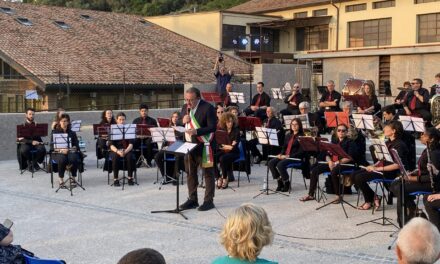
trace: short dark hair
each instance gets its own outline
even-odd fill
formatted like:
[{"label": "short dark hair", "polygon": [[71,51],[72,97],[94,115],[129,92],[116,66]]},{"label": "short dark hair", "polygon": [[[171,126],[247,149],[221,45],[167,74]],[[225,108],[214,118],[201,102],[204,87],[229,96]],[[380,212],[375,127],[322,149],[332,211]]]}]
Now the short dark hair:
[{"label": "short dark hair", "polygon": [[423,82],[422,79],[418,78],[414,78],[413,81],[417,81],[420,85],[421,86],[423,86]]},{"label": "short dark hair", "polygon": [[126,114],[124,112],[120,112],[116,115],[116,119],[118,119],[118,117],[122,116],[126,118]]},{"label": "short dark hair", "polygon": [[26,109],[25,113],[29,113],[27,112],[31,111],[35,112],[35,109],[31,107],[30,107],[26,108]]},{"label": "short dark hair", "polygon": [[391,114],[395,115],[396,113],[396,109],[394,105],[386,105],[388,106],[384,106],[382,109],[382,112],[385,113]]},{"label": "short dark hair", "polygon": [[264,87],[264,83],[263,82],[259,82],[256,84],[259,84]]},{"label": "short dark hair", "polygon": [[147,104],[143,103],[141,105],[140,103],[139,110],[140,110],[144,109],[149,110],[149,108]]},{"label": "short dark hair", "polygon": [[435,78],[440,78],[440,73],[437,73],[435,76]]},{"label": "short dark hair", "polygon": [[199,89],[194,87],[192,87],[188,89],[187,88],[186,93],[191,93],[196,94],[197,99],[198,98],[201,98],[201,94]]},{"label": "short dark hair", "polygon": [[130,252],[125,255],[119,260],[118,264],[164,264],[166,263],[164,258],[161,253],[153,249],[147,248],[141,248],[143,249],[138,249]]}]

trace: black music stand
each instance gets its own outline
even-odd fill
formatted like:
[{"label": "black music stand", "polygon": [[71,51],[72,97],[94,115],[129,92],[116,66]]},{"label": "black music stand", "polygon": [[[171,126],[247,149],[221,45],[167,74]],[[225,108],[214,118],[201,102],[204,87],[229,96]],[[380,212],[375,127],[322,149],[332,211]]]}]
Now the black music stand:
[{"label": "black music stand", "polygon": [[[261,145],[268,145],[269,147],[269,154],[271,151],[271,147],[274,146],[279,146],[278,141],[277,133],[276,129],[265,128],[261,127],[255,127],[255,128],[257,132],[258,140]],[[252,198],[254,199],[259,196],[263,194],[269,195],[270,193],[275,194],[275,193],[280,194],[285,196],[289,196],[288,194],[284,194],[284,193],[273,190],[269,188],[269,167],[267,166],[266,180],[266,184],[259,194],[256,195]],[[269,163],[269,158],[274,158],[277,156],[273,156],[269,155],[268,157],[268,161]]]},{"label": "black music stand", "polygon": [[[112,124],[110,128],[110,140],[114,141],[117,140],[128,140],[132,139],[132,140],[136,138],[137,126],[139,125],[133,124]],[[123,168],[122,169],[123,173],[122,182],[122,190],[124,190],[125,184],[125,183],[126,178],[128,182],[128,178],[125,173],[126,166],[125,165],[125,155],[122,159]],[[137,182],[137,177],[135,177],[134,184],[139,185]],[[118,162],[118,160],[114,160],[113,162]],[[110,185],[112,186],[115,184],[113,183]]]},{"label": "black music stand", "polygon": [[281,91],[281,88],[271,88],[271,91],[274,99],[284,100],[283,99],[283,95]]},{"label": "black music stand", "polygon": [[140,139],[141,142],[140,147],[140,155],[137,161],[136,162],[136,167],[138,163],[139,164],[139,168],[143,166],[150,168],[144,154],[144,146],[147,146],[144,144],[144,140],[151,137],[150,127],[151,129],[152,127],[151,126],[144,124],[137,124],[136,129],[136,137]]},{"label": "black music stand", "polygon": [[[176,164],[178,163],[178,159],[190,153],[197,145],[198,144],[180,141],[176,141],[165,150],[165,154],[166,153],[175,155],[176,159]],[[173,213],[181,215],[184,219],[188,220],[188,219],[182,212],[179,207],[179,184],[176,184],[176,209],[166,210],[151,211],[151,213]],[[177,176],[177,174],[178,166],[174,166],[175,172]],[[188,168],[189,170],[189,165]]]},{"label": "black music stand", "polygon": [[[341,173],[342,167],[354,166],[355,165],[347,164],[341,164],[341,159],[346,158],[352,160],[353,160],[342,148],[339,144],[333,144],[328,142],[324,142],[320,141],[319,144],[320,149],[321,149],[330,153],[337,156],[339,161],[339,169],[338,173],[339,179],[339,186],[337,187],[341,188],[339,202],[340,203],[346,217],[347,218],[349,217],[348,216],[345,209],[344,204],[346,204],[354,208],[356,208],[356,207],[344,200],[344,195],[343,176]],[[334,204],[334,202],[333,202],[322,205],[315,210],[319,210],[329,205]]]},{"label": "black music stand", "polygon": [[[46,137],[48,134],[48,125],[47,123],[44,123],[40,124],[33,124],[21,125],[17,125],[17,138],[30,138],[33,140],[37,137]],[[20,174],[22,175],[26,170],[30,172],[31,172],[31,177],[33,178],[35,171],[34,167],[31,169],[29,165],[26,169],[21,170],[23,169],[20,168]],[[35,162],[35,155],[34,151],[31,151],[31,163],[34,164]],[[20,165],[21,167],[22,161],[22,157],[21,153],[18,153]],[[17,142],[17,144],[21,144],[19,145],[26,144],[23,142]],[[47,173],[49,171],[43,168],[41,169]],[[42,142],[39,144],[41,144],[45,145],[46,144]]]},{"label": "black music stand", "polygon": [[[174,129],[169,127],[151,127],[150,130],[152,138],[152,141],[156,143],[161,143],[161,150],[165,150],[167,141],[168,142],[175,142],[176,138],[174,133]],[[159,191],[165,183],[166,184],[176,181],[177,181],[177,184],[179,180],[178,176],[176,180],[171,177],[168,176],[166,172],[166,164],[167,160],[166,158],[166,154],[164,151],[164,175],[162,175],[162,179],[159,183],[158,173],[156,181],[155,180],[154,184],[160,183],[159,184]],[[178,163],[175,162],[175,166],[178,166]]]},{"label": "black music stand", "polygon": [[[71,140],[67,133],[57,133],[52,135],[53,139],[53,148],[56,149],[66,149],[70,152],[72,151]],[[55,192],[57,193],[60,189],[65,189],[69,191],[70,191],[71,196],[73,196],[73,189],[77,187],[79,187],[85,191],[85,189],[82,185],[82,179],[79,175],[79,181],[76,180],[72,175],[70,171],[69,170],[69,175],[68,179],[64,180],[62,184],[57,188]],[[52,186],[53,188],[53,169],[51,173],[51,178]],[[50,159],[52,163],[52,151],[50,154]],[[67,182],[69,182],[69,188],[65,187]],[[80,150],[73,150],[75,152]]]},{"label": "black music stand", "polygon": [[231,102],[235,104],[240,103],[240,104],[244,104],[245,102],[245,98],[243,93],[235,92],[230,92],[229,95],[231,99]]}]

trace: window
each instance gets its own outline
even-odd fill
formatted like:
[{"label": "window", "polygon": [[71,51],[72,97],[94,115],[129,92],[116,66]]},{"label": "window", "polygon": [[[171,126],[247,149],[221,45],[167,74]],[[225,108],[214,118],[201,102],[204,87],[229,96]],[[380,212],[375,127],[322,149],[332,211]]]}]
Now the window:
[{"label": "window", "polygon": [[29,19],[21,17],[17,17],[19,18],[16,18],[16,22],[17,21],[21,24],[27,26],[32,26],[33,24]]},{"label": "window", "polygon": [[[274,29],[262,28],[261,33],[259,27],[251,27],[251,31],[250,31],[253,39],[251,44],[251,48],[253,51],[274,52],[279,52],[279,30]],[[259,39],[259,43],[255,45],[255,39]],[[262,34],[261,36],[260,38],[260,34]]]},{"label": "window", "polygon": [[362,4],[348,5],[345,7],[345,11],[348,12],[352,12],[366,10],[367,8],[367,4],[363,3],[365,4]]},{"label": "window", "polygon": [[0,12],[4,13],[9,14],[9,15],[14,14],[14,10],[8,7],[0,7]]},{"label": "window", "polygon": [[373,9],[386,8],[390,7],[394,7],[395,5],[395,1],[393,0],[389,0],[391,1],[383,1],[373,2]]},{"label": "window", "polygon": [[92,20],[91,16],[90,16],[86,14],[81,14],[80,17],[86,20]]},{"label": "window", "polygon": [[381,19],[349,22],[349,47],[361,47],[376,46],[391,45],[391,41],[392,21],[390,17],[385,19]]},{"label": "window", "polygon": [[435,2],[439,2],[440,0],[414,0],[414,3],[417,4],[426,3]]},{"label": "window", "polygon": [[440,13],[436,13],[432,14],[418,15],[418,43],[440,42]]},{"label": "window", "polygon": [[303,12],[294,13],[294,18],[306,18],[307,16],[307,11]]},{"label": "window", "polygon": [[326,9],[321,9],[317,10],[314,10],[313,12],[313,16],[327,16],[328,12],[328,10]]},{"label": "window", "polygon": [[[246,26],[232,25],[223,24],[222,31],[222,49],[233,49],[237,47],[234,43],[234,40],[238,41],[240,37],[244,37],[246,34]],[[246,47],[241,48],[241,47],[238,49],[246,49]]]},{"label": "window", "polygon": [[69,29],[72,27],[63,21],[54,21],[54,24],[63,29]]},{"label": "window", "polygon": [[321,50],[328,49],[328,25],[317,26],[300,28],[296,28],[296,51],[313,50]]}]

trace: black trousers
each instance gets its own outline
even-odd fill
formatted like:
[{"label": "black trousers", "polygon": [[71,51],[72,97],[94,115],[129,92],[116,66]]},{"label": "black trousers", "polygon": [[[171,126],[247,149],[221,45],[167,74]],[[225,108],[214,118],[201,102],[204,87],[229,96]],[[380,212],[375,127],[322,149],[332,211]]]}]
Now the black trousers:
[{"label": "black trousers", "polygon": [[56,153],[52,154],[52,159],[57,163],[59,178],[64,178],[65,173],[67,165],[71,165],[71,167],[70,171],[72,176],[75,177],[77,176],[78,166],[81,161],[80,158],[79,153],[70,153],[70,151],[67,155],[59,153]]},{"label": "black trousers", "polygon": [[402,201],[401,186],[402,184],[400,179],[395,181],[391,184],[391,188],[390,188],[394,195],[397,199],[397,218],[398,222],[401,227],[409,221],[408,208],[415,209],[416,207],[415,198],[417,197],[409,195],[410,193],[420,191],[431,192],[432,190],[430,183],[426,183],[414,182],[405,181],[404,190],[404,202],[405,206],[404,215],[405,223],[402,223]]},{"label": "black trousers", "polygon": [[271,171],[273,178],[274,179],[278,179],[280,178],[285,182],[289,181],[289,175],[287,170],[287,166],[290,164],[295,163],[295,161],[289,160],[287,159],[281,160],[277,158],[272,158],[268,163],[269,170]]},{"label": "black trousers", "polygon": [[295,108],[291,107],[287,107],[287,108],[280,111],[280,112],[283,116],[288,115],[299,115],[300,113],[299,108],[297,107]]},{"label": "black trousers", "polygon": [[[165,163],[166,165],[166,175],[173,178],[177,180],[177,176],[175,174],[175,166],[177,160],[177,165],[179,170],[183,170],[184,169],[183,164],[183,158],[177,157],[175,157],[175,161],[165,161],[164,154],[165,152],[166,151],[162,150],[155,154],[155,161],[157,165],[162,176],[164,176],[165,174]],[[174,157],[174,156],[169,154],[165,154],[167,158]]]},{"label": "black trousers", "polygon": [[220,154],[219,161],[222,173],[222,178],[227,179],[225,178],[232,179],[234,178],[233,173],[233,162],[240,157],[240,154],[236,152],[233,152],[229,153],[225,153],[221,155]]},{"label": "black trousers", "polygon": [[423,202],[424,202],[425,209],[428,215],[430,222],[436,226],[439,230],[440,232],[440,210],[439,212],[440,206],[440,200],[437,200],[430,202],[427,201],[428,196],[425,195]]},{"label": "black trousers", "polygon": [[116,180],[118,177],[119,171],[120,169],[125,170],[127,170],[128,177],[132,177],[133,175],[134,170],[135,166],[134,155],[132,151],[129,151],[124,157],[120,157],[116,152],[111,152],[110,155],[112,162],[113,175]]},{"label": "black trousers", "polygon": [[105,157],[105,152],[108,151],[107,140],[102,138],[98,138],[96,144],[96,157],[99,159],[101,159]]},{"label": "black trousers", "polygon": [[389,179],[393,179],[397,176],[397,172],[386,172],[385,171],[383,175],[373,172],[369,172],[363,169],[362,169],[352,173],[351,178],[352,176],[352,181],[355,185],[355,186],[361,190],[364,196],[364,199],[366,203],[371,203],[374,201],[374,197],[375,193],[374,192],[371,188],[368,183],[369,182],[375,179],[383,179],[381,178]]},{"label": "black trousers", "polygon": [[262,154],[261,153],[258,149],[257,146],[259,143],[258,144],[258,139],[253,139],[249,141],[246,141],[246,147],[248,148],[251,153],[253,157],[258,157],[262,158]]},{"label": "black trousers", "polygon": [[266,113],[266,109],[259,109],[255,111],[251,110],[251,109],[252,108],[248,107],[243,111],[246,115],[247,116],[254,115],[256,117],[260,118],[262,120],[266,119],[267,117]]},{"label": "black trousers", "polygon": [[[198,200],[197,190],[198,186],[198,167],[202,165],[202,157],[201,153],[194,152],[196,153],[190,153],[184,156],[185,169],[188,177],[187,182],[189,197],[190,200],[197,202]],[[214,198],[215,188],[215,171],[214,166],[210,168],[202,168],[204,178],[205,186],[205,191],[204,202],[212,202]]]},{"label": "black trousers", "polygon": [[[22,161],[22,164],[27,164],[27,162],[42,163],[46,154],[46,150],[44,146],[45,145],[38,145],[34,146],[31,144],[23,144],[21,145],[20,146],[20,153]],[[34,158],[34,160],[32,160],[32,155]],[[37,151],[33,153],[31,151]]]},{"label": "black trousers", "polygon": [[310,176],[310,181],[309,194],[310,196],[314,196],[317,186],[319,179],[319,175],[325,172],[331,172],[330,177],[334,191],[336,195],[340,195],[341,193],[341,187],[340,172],[341,172],[348,167],[343,165],[338,165],[333,168],[334,169],[330,171],[328,164],[320,164],[318,163],[314,165],[313,164]]}]

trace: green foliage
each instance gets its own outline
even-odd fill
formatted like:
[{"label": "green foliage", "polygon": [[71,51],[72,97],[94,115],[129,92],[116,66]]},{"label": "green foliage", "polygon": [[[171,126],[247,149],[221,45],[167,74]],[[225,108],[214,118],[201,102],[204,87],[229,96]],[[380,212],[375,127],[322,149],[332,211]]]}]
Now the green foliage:
[{"label": "green foliage", "polygon": [[46,5],[63,6],[68,7],[106,11],[119,12],[150,16],[162,15],[177,12],[183,12],[195,9],[199,11],[223,10],[247,1],[249,0],[24,0],[23,2]]}]

